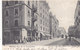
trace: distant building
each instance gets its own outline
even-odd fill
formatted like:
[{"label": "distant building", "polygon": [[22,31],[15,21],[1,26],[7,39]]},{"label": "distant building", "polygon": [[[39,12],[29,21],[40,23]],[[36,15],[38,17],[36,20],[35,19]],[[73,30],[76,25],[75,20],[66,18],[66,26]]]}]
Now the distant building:
[{"label": "distant building", "polygon": [[59,26],[59,22],[57,18],[55,17],[57,16],[54,16],[55,24],[54,23],[55,29],[54,37],[58,37],[59,33],[59,28],[58,30]]},{"label": "distant building", "polygon": [[63,39],[66,35],[67,36],[66,30],[62,27],[59,27],[59,34],[61,38],[63,35]]},{"label": "distant building", "polygon": [[50,11],[49,17],[50,15],[49,19],[50,27],[50,38],[53,38],[54,35],[53,30],[53,24],[54,20],[53,22],[53,16],[51,12]]},{"label": "distant building", "polygon": [[50,22],[50,32],[51,38],[57,37],[59,35],[58,32],[59,34],[58,30],[59,32],[58,27],[59,23],[56,17],[57,16],[52,15],[51,11],[49,16],[50,16],[49,20],[50,18],[49,24]]},{"label": "distant building", "polygon": [[55,15],[54,17],[50,11],[49,17],[50,15],[49,19],[50,29],[50,38],[53,38],[54,36],[55,33],[56,35],[55,29],[56,31],[55,26],[56,28],[55,19]]}]

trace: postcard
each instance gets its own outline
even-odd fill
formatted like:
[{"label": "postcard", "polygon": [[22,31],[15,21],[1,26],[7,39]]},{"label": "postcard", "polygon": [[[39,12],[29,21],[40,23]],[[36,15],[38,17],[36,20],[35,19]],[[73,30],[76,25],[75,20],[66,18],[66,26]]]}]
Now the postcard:
[{"label": "postcard", "polygon": [[75,50],[80,50],[80,22],[80,0],[2,0],[2,50],[72,50],[70,49]]}]

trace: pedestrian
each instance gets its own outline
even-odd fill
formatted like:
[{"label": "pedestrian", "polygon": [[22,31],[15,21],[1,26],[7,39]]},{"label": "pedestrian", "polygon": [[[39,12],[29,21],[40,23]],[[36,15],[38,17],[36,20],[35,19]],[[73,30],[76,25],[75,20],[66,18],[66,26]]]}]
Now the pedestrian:
[{"label": "pedestrian", "polygon": [[31,42],[31,36],[30,38],[30,44]]},{"label": "pedestrian", "polygon": [[71,37],[69,37],[69,41],[71,41]]},{"label": "pedestrian", "polygon": [[67,38],[67,36],[65,35],[66,40]]}]

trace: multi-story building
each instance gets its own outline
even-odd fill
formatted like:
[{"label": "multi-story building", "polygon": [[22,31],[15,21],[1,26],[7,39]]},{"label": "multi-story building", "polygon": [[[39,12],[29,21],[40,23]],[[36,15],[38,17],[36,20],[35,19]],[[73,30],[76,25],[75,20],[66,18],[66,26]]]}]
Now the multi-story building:
[{"label": "multi-story building", "polygon": [[3,42],[6,43],[23,42],[24,42],[32,40],[45,39],[46,37],[50,37],[50,33],[48,32],[50,32],[49,27],[49,8],[48,4],[45,0],[43,1],[3,1],[2,4],[2,9],[3,13],[2,11],[3,17],[2,16],[3,20]]},{"label": "multi-story building", "polygon": [[54,37],[58,37],[59,33],[59,22],[57,18],[55,17],[57,16],[54,16],[55,24],[54,23],[55,29]]},{"label": "multi-story building", "polygon": [[80,0],[78,0],[75,12],[75,17],[74,15],[75,23],[74,21],[75,26],[75,30],[76,28],[75,32],[76,30],[75,35],[78,37],[80,37]]},{"label": "multi-story building", "polygon": [[50,22],[50,34],[51,38],[59,36],[59,29],[58,31],[59,26],[58,28],[59,23],[55,15],[54,17],[50,11],[49,17],[50,16],[49,20],[50,18],[49,24]]},{"label": "multi-story building", "polygon": [[37,17],[36,13],[32,12],[36,9],[34,1],[4,1],[2,2],[3,6],[2,4],[3,8],[2,6],[3,12],[3,42],[8,43],[12,42],[10,43],[15,42],[24,42],[30,40],[32,40],[30,39],[34,37],[36,35],[32,33],[31,30],[31,28],[34,26],[31,24],[34,24],[33,21],[36,21]]},{"label": "multi-story building", "polygon": [[38,16],[37,21],[34,23],[36,23],[38,27],[38,32],[40,40],[41,39],[46,39],[46,35],[48,39],[49,35],[50,36],[49,30],[50,32],[49,27],[49,8],[50,10],[48,3],[45,1],[38,1],[40,2],[36,2],[38,3],[37,7],[38,11],[37,9]]},{"label": "multi-story building", "polygon": [[49,16],[50,16],[49,20],[51,21],[49,21],[50,25],[50,36],[51,34],[50,38],[53,38],[55,33],[55,19],[51,12],[50,12]]}]

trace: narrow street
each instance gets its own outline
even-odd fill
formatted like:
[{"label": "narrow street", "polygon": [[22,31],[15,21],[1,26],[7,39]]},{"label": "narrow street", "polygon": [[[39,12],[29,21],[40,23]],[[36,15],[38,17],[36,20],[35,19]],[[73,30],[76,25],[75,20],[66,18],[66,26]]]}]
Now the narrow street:
[{"label": "narrow street", "polygon": [[12,46],[17,45],[21,45],[25,46],[23,45],[32,46],[38,46],[36,45],[43,46],[56,46],[54,45],[62,46],[80,46],[80,43],[74,39],[72,38],[70,42],[68,38],[67,39],[63,38],[53,38],[55,39],[45,40],[39,41],[29,42],[22,44],[8,44],[9,47],[9,45]]},{"label": "narrow street", "polygon": [[63,40],[56,41],[46,45],[49,45],[47,46],[52,45],[52,46],[55,45],[66,46],[80,46],[80,43],[73,39],[72,38],[70,42],[69,39],[61,39]]}]

